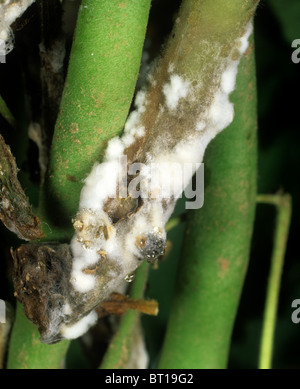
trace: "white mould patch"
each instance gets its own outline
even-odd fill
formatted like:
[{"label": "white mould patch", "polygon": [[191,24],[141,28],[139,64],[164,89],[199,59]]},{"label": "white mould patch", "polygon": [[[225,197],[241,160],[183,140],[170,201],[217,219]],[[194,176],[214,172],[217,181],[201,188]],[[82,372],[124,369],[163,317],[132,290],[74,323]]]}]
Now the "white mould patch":
[{"label": "white mould patch", "polygon": [[84,186],[81,192],[80,201],[80,209],[89,209],[101,212],[103,203],[108,197],[114,197],[116,194],[116,187],[118,180],[119,166],[119,162],[117,159],[116,161],[106,162],[99,164],[95,164],[89,176],[86,178]]},{"label": "white mould patch", "polygon": [[[109,141],[103,163],[95,164],[85,181],[81,192],[79,210],[74,221],[75,234],[70,245],[72,260],[69,280],[73,293],[87,303],[92,296],[92,304],[85,309],[89,313],[74,324],[74,317],[68,319],[58,331],[64,337],[69,339],[81,336],[96,320],[96,313],[92,309],[127,281],[132,279],[132,274],[143,260],[153,262],[162,256],[165,248],[166,236],[165,226],[174,209],[177,200],[191,181],[192,176],[196,171],[196,176],[207,146],[214,137],[232,122],[234,115],[233,105],[230,101],[230,94],[234,91],[239,60],[232,60],[233,54],[239,50],[242,55],[246,50],[253,25],[248,25],[243,36],[235,40],[231,52],[224,58],[220,56],[217,68],[219,72],[211,81],[211,93],[197,105],[196,95],[204,86],[200,83],[191,85],[191,81],[176,73],[175,64],[169,64],[169,82],[160,86],[164,101],[157,104],[158,114],[154,125],[163,127],[171,122],[166,134],[147,127],[148,123],[143,123],[143,115],[146,111],[150,92],[143,90],[137,93],[135,101],[136,110],[129,115],[122,138],[116,137]],[[181,113],[178,109],[183,100],[193,106],[194,114],[185,129],[177,128]],[[131,158],[130,148],[140,147],[137,138],[144,136],[151,138],[145,150],[135,149]],[[75,308],[70,299],[71,308],[65,305],[63,309],[64,315],[74,315]],[[121,195],[118,191],[124,185],[123,178],[132,177],[125,185],[126,193]],[[128,153],[129,159],[141,154],[141,161],[128,161],[123,165]],[[173,125],[176,133],[173,138]],[[95,304],[95,295],[98,299]]]},{"label": "white mould patch", "polygon": [[239,39],[240,41],[240,45],[239,50],[241,55],[243,55],[246,51],[249,45],[249,38],[253,31],[253,24],[252,20],[247,24],[246,29],[244,35]]},{"label": "white mould patch", "polygon": [[139,137],[144,135],[144,126],[141,125],[141,116],[146,110],[147,99],[147,95],[146,91],[142,90],[136,94],[135,103],[135,111],[131,112],[126,122],[124,129],[124,134],[121,140],[124,145],[124,147],[128,147],[135,141],[135,137]]},{"label": "white mould patch", "polygon": [[116,137],[117,138],[112,138],[108,143],[108,145],[105,154],[105,160],[110,161],[117,158],[115,157],[123,155],[124,149],[124,144],[120,138]]},{"label": "white mould patch", "polygon": [[170,81],[166,84],[163,87],[163,91],[166,103],[167,106],[170,111],[174,111],[176,109],[180,99],[182,99],[186,98],[191,89],[190,83],[188,80],[184,80],[183,78],[176,74],[172,74],[170,77]]},{"label": "white mould patch", "polygon": [[[212,139],[221,131],[230,125],[234,117],[234,108],[229,98],[230,94],[234,91],[240,58],[236,60],[232,60],[230,57],[226,60],[221,74],[220,83],[207,110],[199,115],[199,120],[196,124],[195,129],[200,132],[203,132],[202,142],[204,147],[205,148]],[[241,37],[237,39],[235,47],[237,47],[241,56],[246,52],[249,43],[248,40],[253,30],[253,25],[251,20],[246,27],[245,32]]]},{"label": "white mould patch", "polygon": [[[80,266],[78,262],[76,260],[74,264],[74,269],[72,270],[71,277],[71,283],[73,287],[77,292],[82,293],[86,293],[94,289],[96,285],[96,280],[94,276],[89,274],[84,274],[83,270],[83,266]],[[77,265],[80,268],[76,269]]]},{"label": "white mould patch", "polygon": [[206,126],[206,122],[204,121],[200,121],[196,123],[196,130],[200,132],[204,130]]},{"label": "white mould patch", "polygon": [[61,332],[65,339],[74,339],[79,337],[87,332],[89,328],[96,324],[98,317],[97,313],[95,311],[91,311],[90,313],[82,318],[76,323],[72,325],[68,326],[64,325],[61,330]]},{"label": "white mould patch", "polygon": [[[96,277],[92,274],[88,274],[87,270],[90,266],[95,267],[101,257],[96,248],[87,248],[86,242],[82,242],[80,238],[78,238],[78,233],[73,239],[71,243],[71,250],[73,258],[71,277],[70,281],[75,291],[82,293],[86,293],[94,289],[96,285]],[[90,240],[88,244],[91,244]]]},{"label": "white mould patch", "polygon": [[212,135],[216,135],[219,132],[225,128],[232,122],[234,114],[233,105],[229,100],[228,94],[221,90],[215,94],[214,98],[208,113],[208,120],[210,120],[212,131]]},{"label": "white mould patch", "polygon": [[238,67],[238,61],[233,61],[231,65],[227,67],[225,71],[222,73],[221,82],[221,89],[224,93],[228,95],[233,91],[235,87],[235,83]]}]

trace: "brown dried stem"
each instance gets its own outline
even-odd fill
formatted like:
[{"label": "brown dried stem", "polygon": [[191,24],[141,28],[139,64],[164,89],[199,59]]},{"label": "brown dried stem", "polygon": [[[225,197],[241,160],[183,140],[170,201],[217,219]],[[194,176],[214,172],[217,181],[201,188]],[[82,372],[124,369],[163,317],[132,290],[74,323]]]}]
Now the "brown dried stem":
[{"label": "brown dried stem", "polygon": [[11,231],[17,234],[20,239],[29,240],[41,239],[44,235],[40,220],[32,213],[32,209],[24,192],[17,178],[17,168],[15,160],[8,145],[7,146],[2,136],[0,134],[0,218],[6,227]]},{"label": "brown dried stem", "polygon": [[112,293],[109,298],[109,299],[101,303],[97,310],[100,318],[109,314],[121,315],[127,312],[128,309],[132,309],[145,314],[156,316],[158,313],[158,303],[154,300],[133,299],[129,297],[123,295],[119,293]]}]

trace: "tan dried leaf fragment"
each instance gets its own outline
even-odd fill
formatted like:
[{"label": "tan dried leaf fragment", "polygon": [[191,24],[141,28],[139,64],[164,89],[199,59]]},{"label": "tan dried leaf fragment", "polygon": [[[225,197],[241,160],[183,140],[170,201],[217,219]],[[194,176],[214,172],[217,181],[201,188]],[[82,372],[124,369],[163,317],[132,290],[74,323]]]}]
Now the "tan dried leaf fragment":
[{"label": "tan dried leaf fragment", "polygon": [[111,294],[109,298],[101,303],[97,309],[98,316],[103,317],[110,314],[119,315],[126,313],[128,309],[132,309],[145,314],[157,316],[158,312],[158,303],[154,300],[133,299],[116,292]]}]

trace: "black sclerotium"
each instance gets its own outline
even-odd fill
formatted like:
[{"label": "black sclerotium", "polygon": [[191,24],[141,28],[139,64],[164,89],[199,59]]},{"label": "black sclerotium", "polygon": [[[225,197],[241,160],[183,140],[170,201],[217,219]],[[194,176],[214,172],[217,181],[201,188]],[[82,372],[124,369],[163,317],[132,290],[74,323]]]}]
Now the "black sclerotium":
[{"label": "black sclerotium", "polygon": [[166,241],[162,237],[155,233],[148,233],[148,234],[138,238],[137,247],[139,248],[141,255],[141,257],[147,261],[148,263],[152,263],[159,259],[165,252]]}]

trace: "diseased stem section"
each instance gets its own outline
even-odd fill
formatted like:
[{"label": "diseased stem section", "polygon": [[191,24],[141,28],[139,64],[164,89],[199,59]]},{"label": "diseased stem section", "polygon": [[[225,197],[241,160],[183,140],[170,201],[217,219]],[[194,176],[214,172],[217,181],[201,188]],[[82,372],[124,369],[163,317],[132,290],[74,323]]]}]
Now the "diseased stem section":
[{"label": "diseased stem section", "polygon": [[[62,267],[66,269],[61,276],[47,277],[48,282],[44,288],[37,285],[39,279],[43,279],[49,266],[41,266],[41,276],[36,275],[33,285],[26,284],[29,290],[35,285],[34,298],[40,300],[43,290],[57,290],[59,297],[54,304],[48,304],[41,310],[26,309],[35,314],[30,316],[40,327],[43,341],[50,343],[61,338],[73,338],[82,335],[97,319],[95,308],[117,290],[126,278],[139,267],[143,259],[152,262],[163,255],[166,242],[165,226],[179,198],[202,160],[205,149],[211,140],[231,123],[233,116],[233,105],[229,100],[229,94],[234,90],[237,70],[240,59],[247,49],[252,27],[251,20],[257,1],[228,2],[216,1],[213,6],[213,15],[208,1],[197,2],[186,0],[183,4],[165,51],[153,73],[149,77],[149,87],[137,94],[135,103],[137,110],[131,113],[126,123],[122,137],[116,137],[109,141],[102,163],[95,165],[86,179],[80,195],[79,211],[74,222],[75,233],[62,265],[56,264],[62,248],[22,247],[15,253],[15,263],[20,266],[19,279],[26,279],[26,267],[22,265],[22,252],[32,252],[42,259],[47,251],[52,268]],[[90,163],[90,142],[96,143],[95,134],[102,119],[110,112],[110,95],[104,97],[105,105],[96,105],[102,102],[103,85],[99,83],[97,91],[95,81],[87,72],[81,74],[69,84],[73,69],[77,69],[71,58],[69,75],[64,94],[53,146],[53,166],[57,171],[50,176],[49,182],[57,191],[54,197],[63,203],[80,184],[74,177],[68,181],[66,175],[71,160],[75,173],[78,166],[74,156],[63,162],[55,157],[63,158],[72,150],[80,163],[80,171]],[[93,18],[86,0],[79,16],[85,21],[87,17]],[[90,48],[82,52],[88,56],[102,58],[104,52]],[[82,106],[76,96],[69,100],[69,90],[72,86],[83,99]],[[28,293],[19,284],[18,297],[25,303]],[[63,149],[65,140],[79,140],[78,146]],[[109,26],[120,35],[119,24],[109,17]],[[71,198],[63,209],[68,213],[74,205]],[[215,30],[206,23],[216,14]],[[80,19],[78,23],[81,38],[85,37],[85,26],[80,24]],[[104,1],[102,5],[109,8],[121,3]],[[170,191],[163,186],[167,179],[171,179]],[[154,165],[159,167],[159,177],[151,170]],[[177,172],[187,167],[189,172],[183,176]],[[222,13],[216,10],[215,3],[224,8]],[[102,118],[94,118],[99,107]],[[122,54],[122,47],[117,37],[118,44],[113,40]],[[108,58],[115,53],[114,49],[110,46]],[[110,87],[116,87],[117,81],[115,77]],[[56,209],[56,215],[63,219],[63,215]],[[89,145],[85,150],[86,132]],[[55,147],[59,139],[61,150]],[[72,49],[76,50],[77,38]],[[113,32],[108,39],[115,37]],[[137,186],[131,185],[140,180]],[[73,111],[72,117],[66,116]],[[93,153],[100,149],[96,146]]]},{"label": "diseased stem section", "polygon": [[[197,2],[187,0],[183,3],[166,49],[149,79],[148,87],[138,93],[135,101],[136,109],[128,118],[121,138],[115,137],[108,143],[103,162],[95,165],[86,180],[81,193],[79,209],[74,224],[76,233],[71,243],[73,262],[71,277],[72,288],[85,298],[85,307],[87,314],[95,304],[95,299],[99,303],[116,290],[126,277],[137,269],[143,259],[153,262],[163,254],[166,240],[166,224],[173,211],[175,204],[202,161],[204,151],[211,140],[231,123],[233,116],[233,105],[229,100],[229,94],[234,90],[238,64],[248,45],[248,39],[252,29],[252,18],[257,2],[217,2],[223,9],[222,17],[230,16],[231,24],[225,23],[218,12],[215,22],[216,32],[210,27],[209,33],[206,19],[212,17],[207,1]],[[94,274],[87,273],[87,267],[92,264],[96,265]],[[182,171],[187,168],[188,172],[182,176]],[[93,299],[86,298],[87,291]],[[74,325],[72,317],[68,324]]]},{"label": "diseased stem section", "polygon": [[[202,161],[203,153],[210,140],[231,123],[233,115],[233,108],[228,99],[228,95],[234,88],[238,64],[241,56],[247,48],[248,38],[252,30],[251,21],[257,1],[217,1],[211,2],[206,0],[198,1],[187,0],[183,3],[164,53],[154,72],[149,78],[149,88],[145,95],[140,94],[137,104],[140,108],[138,112],[141,116],[134,122],[136,128],[138,124],[144,128],[144,135],[138,135],[139,140],[127,146],[128,139],[124,138],[125,152],[130,161],[147,162],[152,156],[167,153],[169,158],[169,151],[177,151],[175,160],[180,163],[180,157],[188,159],[180,153],[179,144],[184,142],[185,149],[191,153],[195,151],[188,142],[194,142],[194,146],[198,153],[198,160]],[[161,158],[161,162],[165,162],[168,158]],[[131,131],[130,121],[127,125]],[[189,157],[193,159],[194,153]]]},{"label": "diseased stem section", "polygon": [[[235,117],[233,123],[209,145],[205,158],[205,202],[203,208],[189,213],[180,263],[178,268],[173,303],[158,368],[171,368],[226,368],[231,336],[248,262],[254,217],[256,186],[256,102],[255,69],[253,46],[250,46],[240,64],[236,88],[229,100],[234,101]],[[214,2],[205,2],[212,5],[212,17],[209,29],[218,28],[218,19],[214,19]],[[224,15],[220,4],[220,14],[227,26],[230,22],[230,16]],[[233,2],[241,6],[249,2]],[[240,8],[241,19],[245,11]]]},{"label": "diseased stem section", "polygon": [[272,256],[271,261],[271,266],[267,290],[263,323],[263,328],[261,340],[259,360],[259,369],[270,369],[272,362],[272,356],[277,310],[280,286],[286,248],[291,217],[292,202],[289,194],[283,195],[257,195],[257,202],[259,203],[272,205],[276,207],[276,221]]},{"label": "diseased stem section", "polygon": [[48,218],[53,224],[71,227],[71,220],[76,214],[82,182],[94,163],[100,159],[108,140],[121,132],[129,110],[139,69],[142,50],[150,6],[150,0],[126,0],[122,1],[114,0],[83,0],[79,12],[77,25],[71,55],[68,72],[52,145],[49,177],[45,190],[46,199],[42,205],[48,210]]},{"label": "diseased stem section", "polygon": [[[212,2],[185,0],[182,6],[167,47],[154,72],[149,76],[149,88],[138,92],[136,99],[136,111],[131,113],[126,123],[122,137],[116,137],[109,141],[102,163],[95,165],[86,179],[80,195],[79,211],[74,222],[75,234],[69,247],[39,247],[35,245],[20,248],[15,254],[18,279],[25,279],[26,289],[21,285],[17,290],[20,301],[28,300],[28,291],[35,287],[33,294],[37,301],[44,297],[43,291],[57,291],[56,300],[39,310],[27,309],[33,319],[40,327],[43,341],[49,343],[65,338],[71,339],[81,335],[97,321],[96,307],[110,297],[140,265],[143,259],[152,262],[163,255],[166,242],[166,224],[178,199],[202,161],[204,152],[210,141],[233,121],[233,105],[229,100],[230,93],[234,90],[238,65],[248,46],[248,39],[252,30],[252,17],[257,1],[215,1],[211,7]],[[53,195],[64,207],[61,213],[58,207],[54,214],[63,220],[72,216],[74,204],[72,196],[81,185],[76,176],[69,176],[70,170],[82,177],[83,173],[100,152],[105,143],[98,147],[96,134],[103,133],[99,123],[104,117],[116,131],[118,127],[109,115],[116,112],[114,104],[122,102],[104,93],[108,86],[103,85],[107,68],[102,69],[105,76],[97,86],[94,60],[86,61],[85,66],[92,62],[94,67],[90,69],[94,79],[87,71],[83,72],[81,62],[72,62],[76,48],[81,50],[85,58],[97,57],[104,61],[114,55],[116,48],[119,56],[122,52],[119,35],[125,14],[121,11],[122,19],[116,24],[109,11],[118,4],[118,10],[124,10],[124,3],[103,1],[102,17],[98,20],[87,5],[96,3],[86,1],[82,4],[69,72],[53,146],[52,169],[48,183],[49,195]],[[79,20],[86,22],[89,17],[97,26],[94,31],[89,21],[89,31],[96,33],[100,19],[112,29],[109,35],[105,32],[109,42],[113,39],[115,46],[110,46],[106,59],[99,47],[86,49],[82,44],[90,44],[85,40],[86,28]],[[26,281],[26,268],[22,261],[25,252],[30,254],[30,259],[40,258],[41,264],[32,283]],[[118,94],[122,96],[122,85],[115,76],[109,87],[114,89],[118,84]],[[158,166],[160,176],[154,179],[153,165]],[[171,188],[166,190],[163,183],[171,178]],[[66,270],[49,275],[49,268]],[[83,99],[81,104],[74,93],[71,100],[69,94],[71,90]],[[177,172],[189,166],[188,173],[183,176]],[[44,287],[37,284],[45,277],[47,281]],[[83,41],[78,45],[77,37],[79,33]],[[104,131],[106,139],[113,133]],[[122,106],[117,107],[118,112],[122,111]],[[71,84],[72,70],[74,79]],[[60,255],[65,249],[66,255]]]}]

